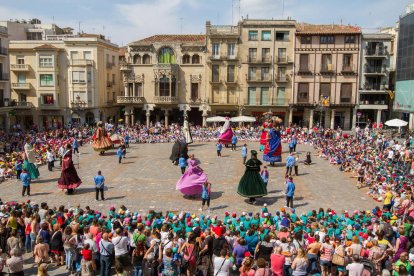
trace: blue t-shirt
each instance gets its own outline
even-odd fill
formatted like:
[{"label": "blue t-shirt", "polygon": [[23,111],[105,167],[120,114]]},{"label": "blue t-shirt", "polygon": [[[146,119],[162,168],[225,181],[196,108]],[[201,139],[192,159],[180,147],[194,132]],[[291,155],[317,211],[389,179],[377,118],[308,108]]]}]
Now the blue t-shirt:
[{"label": "blue t-shirt", "polygon": [[221,151],[222,149],[222,145],[223,144],[219,143],[216,145],[217,151]]},{"label": "blue t-shirt", "polygon": [[232,138],[232,144],[236,144],[237,142],[237,137],[234,135]]},{"label": "blue t-shirt", "polygon": [[187,162],[185,158],[184,157],[180,157],[178,163],[179,163],[179,167],[181,168],[185,168],[187,166]]},{"label": "blue t-shirt", "polygon": [[15,163],[15,170],[17,170],[21,171],[22,169],[22,163],[17,161]]},{"label": "blue t-shirt", "polygon": [[118,157],[122,157],[123,152],[122,154],[122,148],[119,148],[117,151],[117,153]]},{"label": "blue t-shirt", "polygon": [[105,179],[104,176],[100,175],[96,175],[94,178],[95,186],[98,187],[102,187],[104,184]]},{"label": "blue t-shirt", "polygon": [[22,172],[24,173],[21,173],[20,177],[22,184],[22,185],[26,187],[30,185],[30,177],[28,173],[26,172]]},{"label": "blue t-shirt", "polygon": [[246,157],[247,155],[247,147],[243,146],[241,151],[242,153],[242,157]]}]

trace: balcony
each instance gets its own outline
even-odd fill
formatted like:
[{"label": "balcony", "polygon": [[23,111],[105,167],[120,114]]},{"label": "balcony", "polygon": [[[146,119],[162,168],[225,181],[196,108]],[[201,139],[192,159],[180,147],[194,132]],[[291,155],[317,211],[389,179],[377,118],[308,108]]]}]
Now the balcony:
[{"label": "balcony", "polygon": [[289,82],[289,76],[287,75],[277,75],[276,80],[276,82],[285,83],[285,82]]},{"label": "balcony", "polygon": [[387,50],[385,49],[380,49],[376,48],[378,49],[365,49],[365,57],[368,58],[386,58],[389,54]]},{"label": "balcony", "polygon": [[106,85],[108,88],[113,86],[115,83],[115,81],[107,81],[107,84]]},{"label": "balcony", "polygon": [[300,64],[298,71],[298,73],[299,75],[312,74],[312,70],[313,66],[310,64]]},{"label": "balcony", "polygon": [[292,62],[289,56],[278,56],[276,60],[277,63],[280,64],[285,64],[290,63]]},{"label": "balcony", "polygon": [[218,61],[224,58],[219,55],[212,55],[208,57],[209,61]]},{"label": "balcony", "polygon": [[365,66],[364,70],[364,74],[371,75],[386,75],[387,73],[387,72],[386,68],[379,66]]},{"label": "balcony", "polygon": [[132,70],[128,63],[122,62],[124,63],[120,63],[120,71],[130,71]]},{"label": "balcony", "polygon": [[70,66],[92,66],[93,64],[93,60],[85,59],[71,59],[70,62]]},{"label": "balcony", "polygon": [[30,83],[12,83],[12,88],[16,90],[30,90],[31,86]]},{"label": "balcony", "polygon": [[272,80],[270,76],[263,76],[259,77],[251,76],[247,76],[246,79],[247,82],[258,83],[272,82]]},{"label": "balcony", "polygon": [[3,56],[7,56],[8,54],[8,49],[4,47],[0,47],[0,55]]},{"label": "balcony", "polygon": [[144,103],[144,97],[132,96],[117,96],[117,101],[115,101],[119,104],[140,104]]},{"label": "balcony", "polygon": [[114,67],[114,63],[108,62],[106,64],[106,68],[108,69],[112,69]]},{"label": "balcony", "polygon": [[271,64],[272,62],[272,57],[268,56],[267,56],[260,58],[259,58],[255,56],[247,56],[247,63],[265,64]]},{"label": "balcony", "polygon": [[357,73],[356,66],[352,64],[347,64],[349,65],[343,64],[342,67],[341,73],[344,74],[353,74]]},{"label": "balcony", "polygon": [[173,104],[178,103],[178,97],[166,96],[155,96],[154,98],[154,102],[160,104]]},{"label": "balcony", "polygon": [[335,72],[333,64],[322,64],[321,71],[320,69],[320,74],[329,75],[335,74]]},{"label": "balcony", "polygon": [[45,102],[41,99],[43,98],[39,98],[38,101],[38,105],[40,109],[58,109],[57,102],[54,100],[51,101],[47,103],[43,103]]},{"label": "balcony", "polygon": [[289,100],[286,98],[277,98],[273,99],[273,105],[280,106],[287,106],[289,104]]},{"label": "balcony", "polygon": [[1,74],[0,75],[0,82],[7,81],[9,81],[10,78],[8,73],[3,73]]},{"label": "balcony", "polygon": [[30,68],[28,64],[12,64],[10,65],[11,71],[20,72],[29,71]]},{"label": "balcony", "polygon": [[218,85],[221,84],[221,80],[218,78],[213,78],[210,80],[210,84],[214,85]]},{"label": "balcony", "polygon": [[375,84],[367,83],[369,84],[364,84],[361,90],[366,91],[379,91],[386,92],[387,86],[385,84],[381,84],[373,83]]},{"label": "balcony", "polygon": [[31,102],[21,101],[16,101],[12,100],[11,104],[10,102],[10,106],[11,106],[16,109],[29,109],[34,107],[32,103]]}]

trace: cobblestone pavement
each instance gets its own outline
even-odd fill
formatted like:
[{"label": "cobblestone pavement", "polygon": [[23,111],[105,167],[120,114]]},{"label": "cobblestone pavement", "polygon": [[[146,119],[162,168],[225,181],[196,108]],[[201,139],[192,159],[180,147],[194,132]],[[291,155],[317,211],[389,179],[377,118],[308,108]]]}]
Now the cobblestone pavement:
[{"label": "cobblestone pavement", "polygon": [[[108,151],[104,156],[100,156],[88,145],[80,148],[80,157],[74,156],[75,165],[83,182],[71,197],[56,187],[57,180],[60,175],[60,169],[58,165],[53,172],[48,172],[46,166],[40,167],[40,179],[33,182],[31,186],[32,193],[31,200],[37,203],[47,201],[51,206],[64,205],[68,207],[78,204],[106,210],[112,205],[118,206],[124,203],[129,209],[145,212],[149,209],[164,210],[181,210],[195,212],[201,207],[200,199],[188,199],[183,197],[180,192],[175,190],[175,185],[181,174],[179,168],[171,164],[169,158],[172,144],[132,144],[127,153],[127,157],[119,165],[115,150]],[[269,167],[270,177],[268,196],[258,199],[256,206],[249,205],[245,198],[240,197],[236,192],[239,180],[244,172],[244,166],[242,165],[240,147],[236,152],[224,147],[221,158],[216,156],[215,144],[209,143],[197,143],[189,146],[189,152],[194,154],[201,162],[201,166],[207,174],[212,185],[212,192],[211,213],[223,214],[226,210],[239,212],[244,211],[259,211],[264,202],[268,204],[272,212],[285,204],[283,193],[284,189],[284,162],[276,167]],[[299,165],[299,176],[293,178],[296,184],[295,205],[298,211],[313,209],[321,207],[339,209],[372,208],[376,203],[355,187],[355,179],[350,178],[350,175],[340,172],[337,166],[329,165],[327,161],[314,156],[312,166]],[[1,183],[1,199],[6,200],[22,200],[21,193],[21,185],[16,179]],[[93,177],[100,169],[106,179],[105,201],[95,201],[95,195],[93,183]],[[312,150],[308,145],[298,145],[300,159],[303,160],[306,152]],[[258,150],[258,143],[248,145],[249,150],[254,149]],[[283,160],[285,160],[287,148],[284,144]]]},{"label": "cobblestone pavement", "polygon": [[[100,156],[88,145],[80,148],[81,153],[79,159],[75,155],[74,162],[83,183],[70,197],[56,187],[57,180],[60,175],[60,169],[58,165],[53,172],[48,172],[46,166],[40,167],[41,178],[31,184],[32,195],[30,199],[37,204],[45,200],[51,206],[63,205],[70,207],[79,204],[83,207],[88,205],[92,208],[98,208],[106,211],[112,205],[119,207],[122,203],[132,210],[146,212],[150,209],[165,211],[169,210],[174,211],[182,210],[198,213],[201,205],[200,199],[188,199],[183,197],[180,192],[175,190],[175,185],[181,174],[180,169],[172,164],[169,158],[172,144],[132,144],[127,153],[127,157],[120,166],[115,149],[107,152],[104,156]],[[243,211],[252,212],[260,211],[264,203],[267,203],[271,213],[285,205],[284,194],[284,162],[276,167],[269,167],[270,179],[268,186],[269,195],[257,200],[257,205],[251,205],[247,203],[247,199],[240,197],[236,192],[239,180],[244,172],[244,168],[242,164],[240,146],[235,152],[224,147],[221,158],[216,156],[215,143],[197,143],[189,146],[189,152],[194,154],[201,162],[201,166],[207,174],[212,185],[211,213],[221,215],[226,211],[234,211],[239,213]],[[332,208],[337,210],[362,208],[366,209],[374,207],[376,203],[355,187],[355,180],[348,174],[340,172],[337,166],[330,165],[327,161],[313,156],[314,165],[306,166],[300,163],[299,168],[299,176],[294,178],[296,189],[294,204],[296,209],[300,212],[320,208]],[[0,184],[1,188],[1,197],[3,201],[22,200],[21,193],[21,184],[16,180],[10,180]],[[100,169],[106,179],[105,201],[95,201],[93,177]],[[304,160],[306,151],[313,151],[309,145],[298,145],[300,160]],[[67,275],[64,269],[51,266],[51,275]],[[34,275],[36,270],[26,254],[28,275]],[[258,143],[249,143],[247,149],[258,149]],[[283,161],[287,154],[287,146],[283,145]]]}]

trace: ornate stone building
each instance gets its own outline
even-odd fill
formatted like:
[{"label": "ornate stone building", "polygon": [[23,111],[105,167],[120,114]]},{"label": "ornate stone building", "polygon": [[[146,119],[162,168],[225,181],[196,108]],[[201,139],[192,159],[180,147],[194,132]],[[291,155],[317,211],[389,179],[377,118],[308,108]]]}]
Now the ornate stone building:
[{"label": "ornate stone building", "polygon": [[117,103],[125,106],[125,120],[127,124],[139,122],[149,124],[150,121],[161,121],[167,124],[172,121],[182,121],[183,115],[188,116],[190,121],[201,125],[206,118],[209,109],[206,99],[206,88],[205,67],[206,35],[156,35],[130,43],[126,48],[124,61],[120,68],[123,77],[124,95],[117,98]]}]

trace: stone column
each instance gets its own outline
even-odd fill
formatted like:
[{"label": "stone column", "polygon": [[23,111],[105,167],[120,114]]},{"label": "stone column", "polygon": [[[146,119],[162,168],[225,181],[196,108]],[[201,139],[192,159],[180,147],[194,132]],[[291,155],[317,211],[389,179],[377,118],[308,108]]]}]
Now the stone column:
[{"label": "stone column", "polygon": [[409,116],[409,125],[408,123],[409,130],[413,130],[414,128],[414,114],[412,113],[410,113]]},{"label": "stone column", "polygon": [[125,115],[124,113],[125,117],[125,126],[129,126],[130,124],[130,115],[128,111],[125,111]]},{"label": "stone column", "polygon": [[134,108],[131,108],[130,115],[131,113],[131,126],[134,126],[135,124],[135,119]]},{"label": "stone column", "polygon": [[147,110],[146,113],[146,123],[147,129],[150,125],[150,110]]},{"label": "stone column", "polygon": [[288,124],[289,126],[291,122],[292,124],[293,116],[293,110],[291,107],[289,110]]},{"label": "stone column", "polygon": [[127,97],[128,95],[128,83],[124,83],[124,96]]},{"label": "stone column", "polygon": [[351,129],[354,130],[355,130],[357,121],[357,115],[356,117],[357,109],[358,108],[354,108],[354,110],[352,112],[352,122]]},{"label": "stone column", "polygon": [[309,129],[312,129],[313,127],[314,113],[314,109],[310,109],[309,125]]},{"label": "stone column", "polygon": [[166,127],[168,127],[169,121],[169,109],[165,109],[164,114],[165,118],[164,116],[165,126]]},{"label": "stone column", "polygon": [[206,127],[207,125],[207,121],[206,120],[208,115],[207,112],[203,112],[202,117],[202,127]]},{"label": "stone column", "polygon": [[135,91],[136,87],[135,89],[136,86],[134,81],[132,84],[133,88],[133,95],[131,96],[136,96],[136,89]]},{"label": "stone column", "polygon": [[335,111],[333,108],[331,111],[330,124],[330,128],[333,129],[334,129],[335,115]]},{"label": "stone column", "polygon": [[381,110],[377,110],[377,115],[376,122],[378,127],[380,123],[381,122],[381,118],[382,112]]}]

